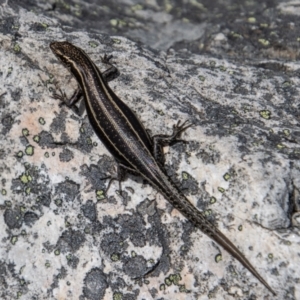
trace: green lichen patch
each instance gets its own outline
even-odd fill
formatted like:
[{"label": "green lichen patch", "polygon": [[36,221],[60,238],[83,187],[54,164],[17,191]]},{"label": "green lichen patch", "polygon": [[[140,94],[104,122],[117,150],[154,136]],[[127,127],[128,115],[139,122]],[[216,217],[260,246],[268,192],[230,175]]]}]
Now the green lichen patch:
[{"label": "green lichen patch", "polygon": [[18,237],[16,236],[12,236],[11,241],[10,239],[11,243],[11,244],[15,245],[18,240]]},{"label": "green lichen patch", "polygon": [[120,292],[114,292],[113,296],[113,300],[122,300],[123,298],[123,294]]},{"label": "green lichen patch", "polygon": [[113,39],[113,42],[116,44],[121,44],[121,40],[119,39],[115,39],[117,38]]},{"label": "green lichen patch", "polygon": [[217,201],[215,197],[211,197],[210,200],[210,204],[213,204],[217,202],[215,201]]},{"label": "green lichen patch", "polygon": [[26,147],[25,151],[26,155],[31,156],[33,156],[34,152],[34,147],[30,145]]},{"label": "green lichen patch", "polygon": [[10,201],[5,201],[5,206],[7,207],[11,207],[12,206],[12,202]]},{"label": "green lichen patch", "polygon": [[104,190],[96,190],[96,197],[98,201],[100,201],[106,198]]},{"label": "green lichen patch", "polygon": [[262,45],[266,47],[270,45],[270,42],[268,40],[264,39],[259,39],[258,42]]},{"label": "green lichen patch", "polygon": [[267,28],[270,26],[266,23],[260,23],[259,27],[260,26],[262,28]]},{"label": "green lichen patch", "polygon": [[218,187],[218,191],[222,193],[226,192],[225,191],[225,189],[221,187]]},{"label": "green lichen patch", "polygon": [[216,62],[214,61],[210,61],[209,63],[210,67],[214,67],[213,68],[216,66]]},{"label": "green lichen patch", "polygon": [[287,88],[291,86],[292,84],[292,82],[290,81],[285,81],[282,83],[282,87],[285,88]]},{"label": "green lichen patch", "polygon": [[33,140],[37,143],[39,143],[40,139],[41,138],[37,135],[36,134],[33,138]]},{"label": "green lichen patch", "polygon": [[114,27],[116,27],[118,23],[118,20],[116,19],[111,19],[110,21],[110,25]]},{"label": "green lichen patch", "polygon": [[215,262],[218,263],[222,260],[222,255],[221,254],[217,254],[215,257]]},{"label": "green lichen patch", "polygon": [[18,299],[22,296],[22,292],[20,291],[18,291],[17,294],[17,299]]},{"label": "green lichen patch", "polygon": [[182,179],[184,180],[188,180],[190,176],[189,175],[187,172],[182,172]]},{"label": "green lichen patch", "polygon": [[182,293],[189,293],[192,291],[190,291],[187,289],[186,289],[185,285],[179,285],[179,291]]},{"label": "green lichen patch", "polygon": [[136,11],[143,10],[143,6],[140,4],[135,4],[137,5],[133,5],[131,8],[132,11]]},{"label": "green lichen patch", "polygon": [[111,258],[111,260],[115,262],[120,260],[120,257],[118,253],[113,253],[110,258]]},{"label": "green lichen patch", "polygon": [[171,286],[172,284],[171,280],[168,278],[166,278],[165,281],[165,283],[167,286]]},{"label": "green lichen patch", "polygon": [[40,117],[39,120],[38,120],[41,125],[45,125],[46,123],[44,118]]},{"label": "green lichen patch", "polygon": [[220,71],[225,72],[226,71],[226,67],[221,65],[221,66],[218,67]]},{"label": "green lichen patch", "polygon": [[32,181],[32,177],[28,174],[23,173],[19,178],[23,184],[26,184]]},{"label": "green lichen patch", "polygon": [[225,181],[229,181],[231,179],[231,175],[229,173],[225,173],[223,176],[223,177]]},{"label": "green lichen patch", "polygon": [[256,18],[254,17],[249,17],[247,21],[249,22],[247,23],[256,23]]},{"label": "green lichen patch", "polygon": [[243,36],[242,35],[237,33],[233,31],[230,33],[230,34],[232,38],[237,39],[243,39]]},{"label": "green lichen patch", "polygon": [[20,53],[21,52],[21,48],[19,44],[15,43],[13,47],[14,52],[16,53]]},{"label": "green lichen patch", "polygon": [[24,154],[23,151],[22,152],[21,150],[17,152],[16,157],[21,158],[22,158]]},{"label": "green lichen patch", "polygon": [[114,27],[122,28],[126,26],[127,26],[127,22],[123,20],[119,19],[111,19],[110,21],[110,25]]},{"label": "green lichen patch", "polygon": [[286,148],[287,147],[283,144],[280,143],[276,145],[277,148],[281,150],[282,149]]},{"label": "green lichen patch", "polygon": [[207,217],[212,215],[212,210],[210,209],[208,209],[203,212],[206,217],[207,215]]},{"label": "green lichen patch", "polygon": [[22,129],[22,135],[25,136],[29,136],[29,130],[27,128],[23,128],[25,129]]},{"label": "green lichen patch", "polygon": [[175,285],[178,285],[180,280],[182,279],[180,274],[178,273],[176,274],[171,274],[169,277],[170,281]]},{"label": "green lichen patch", "polygon": [[288,137],[289,135],[290,137],[290,130],[288,129],[284,129],[283,131],[284,135]]},{"label": "green lichen patch", "polygon": [[63,203],[62,199],[57,199],[53,202],[57,205],[55,206],[61,207],[62,205],[62,201]]},{"label": "green lichen patch", "polygon": [[261,110],[259,113],[261,117],[267,120],[271,118],[271,112],[268,110]]},{"label": "green lichen patch", "polygon": [[99,46],[99,43],[98,43],[94,41],[89,41],[88,43],[90,47],[95,48]]}]

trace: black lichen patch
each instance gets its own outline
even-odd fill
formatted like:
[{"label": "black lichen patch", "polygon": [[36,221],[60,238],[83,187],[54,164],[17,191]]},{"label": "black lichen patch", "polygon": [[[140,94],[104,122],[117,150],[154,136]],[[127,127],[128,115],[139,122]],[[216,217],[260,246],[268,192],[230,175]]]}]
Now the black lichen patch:
[{"label": "black lichen patch", "polygon": [[137,206],[137,209],[138,213],[142,216],[147,215],[152,216],[157,213],[156,204],[156,202],[155,201],[151,201],[148,199],[147,199],[143,201]]},{"label": "black lichen patch", "polygon": [[59,154],[59,158],[61,162],[67,162],[71,161],[74,157],[74,154],[71,150],[67,149],[63,149],[63,151]]},{"label": "black lichen patch", "polygon": [[83,294],[86,299],[93,300],[99,300],[104,298],[105,292],[108,287],[107,279],[107,275],[100,269],[98,268],[94,268],[89,272],[88,272],[84,280]]},{"label": "black lichen patch", "polygon": [[184,177],[182,181],[181,182],[180,190],[181,190],[186,193],[188,193],[192,195],[196,195],[198,193],[199,189],[199,185],[198,181],[195,180],[191,175],[186,173],[187,172],[182,172],[187,175],[181,177]]},{"label": "black lichen patch", "polygon": [[13,35],[19,29],[20,25],[20,24],[17,18],[13,17],[9,16],[11,17],[5,18],[4,17],[0,25],[1,31],[4,35],[8,34]]},{"label": "black lichen patch", "polygon": [[78,122],[78,128],[79,136],[76,142],[71,144],[70,140],[69,135],[65,132],[66,128],[67,110],[61,110],[57,117],[53,119],[52,123],[50,125],[51,132],[57,133],[61,133],[61,137],[60,140],[54,143],[51,133],[47,133],[47,135],[43,132],[43,138],[41,146],[46,146],[46,142],[48,142],[49,146],[54,147],[61,147],[62,145],[66,145],[70,144],[70,146],[76,147],[76,149],[85,153],[90,153],[93,147],[92,139],[91,137],[95,134],[87,118],[84,119],[80,126],[79,120],[82,119],[77,117],[78,116],[71,115],[70,119],[71,118]]},{"label": "black lichen patch", "polygon": [[15,90],[11,91],[11,96],[14,102],[15,101],[17,102],[21,99],[22,95],[22,89],[20,88],[16,88]]},{"label": "black lichen patch", "polygon": [[143,219],[140,215],[132,215],[124,214],[119,217],[117,221],[121,228],[121,236],[125,239],[129,238],[133,245],[137,247],[142,247],[146,245],[145,231],[146,233],[145,223]]},{"label": "black lichen patch", "polygon": [[78,265],[79,261],[79,258],[76,256],[71,254],[72,255],[70,255],[66,258],[68,259],[67,263],[69,267],[70,266],[72,269],[76,269]]},{"label": "black lichen patch", "polygon": [[158,276],[162,271],[165,275],[169,271],[171,266],[170,259],[171,251],[170,246],[169,233],[166,228],[165,224],[162,224],[160,215],[161,211],[148,217],[148,221],[152,226],[147,229],[146,234],[147,240],[150,245],[155,245],[163,248],[162,255],[159,259],[159,263],[153,271],[152,270],[151,276]]},{"label": "black lichen patch", "polygon": [[196,153],[196,157],[199,158],[201,158],[202,163],[207,165],[210,164],[215,164],[219,163],[221,159],[221,155],[219,151],[217,151],[214,149],[209,149],[208,147],[204,149],[200,149],[198,153]]},{"label": "black lichen patch", "polygon": [[[87,153],[90,153],[93,147],[91,137],[94,136],[94,132],[87,118],[86,118],[82,124],[79,131],[80,135],[77,142],[78,148],[80,150]],[[97,142],[99,141],[97,138]]]},{"label": "black lichen patch", "polygon": [[4,220],[9,229],[17,229],[21,228],[23,221],[23,215],[19,207],[14,209],[6,209],[4,213]]},{"label": "black lichen patch", "polygon": [[39,144],[43,149],[43,147],[50,148],[55,148],[57,146],[51,133],[50,133],[46,131],[41,131],[39,134]]},{"label": "black lichen patch", "polygon": [[114,261],[119,260],[122,255],[128,247],[128,240],[136,247],[144,247],[146,244],[146,240],[148,240],[148,237],[146,238],[147,231],[143,219],[139,214],[135,214],[131,215],[126,214],[124,215],[120,215],[116,218],[112,218],[108,216],[104,217],[103,223],[106,228],[115,231],[105,234],[101,239],[100,246],[103,252],[108,256]]},{"label": "black lichen patch", "polygon": [[23,146],[27,146],[29,143],[28,139],[24,136],[20,136],[19,138],[20,142]]},{"label": "black lichen patch", "polygon": [[86,204],[82,205],[81,210],[82,208],[83,214],[84,216],[92,222],[96,221],[97,217],[97,213],[96,206],[91,199],[86,202]]},{"label": "black lichen patch", "polygon": [[112,289],[113,290],[117,290],[124,289],[126,285],[126,284],[123,278],[115,276],[111,276],[110,281],[110,286]]},{"label": "black lichen patch", "polygon": [[43,24],[36,22],[31,25],[29,30],[38,32],[42,32],[47,30],[47,26],[46,26]]},{"label": "black lichen patch", "polygon": [[31,227],[39,218],[39,217],[36,213],[32,212],[29,211],[24,214],[24,222],[26,225]]},{"label": "black lichen patch", "polygon": [[138,255],[134,257],[125,257],[122,259],[123,265],[123,270],[125,274],[132,278],[139,278],[143,276],[148,273],[149,269],[148,265],[147,267],[147,262],[145,258],[139,255]]},{"label": "black lichen patch", "polygon": [[44,206],[49,207],[51,203],[51,193],[49,192],[50,193],[46,193],[38,197],[39,202]]},{"label": "black lichen patch", "polygon": [[50,129],[55,133],[62,133],[65,131],[66,127],[65,122],[66,124],[67,116],[67,112],[65,109],[61,109],[63,110],[60,110],[57,116],[55,117],[50,125]]},{"label": "black lichen patch", "polygon": [[125,251],[128,246],[128,244],[124,242],[125,238],[123,238],[120,234],[114,233],[110,233],[103,236],[102,239],[100,246],[102,250],[105,254],[110,256],[114,254],[120,254],[124,251]]},{"label": "black lichen patch", "polygon": [[97,220],[95,221],[93,221],[90,228],[91,230],[91,234],[94,235],[99,235],[99,234],[103,228],[104,226]]},{"label": "black lichen patch", "polygon": [[191,239],[191,235],[195,230],[195,229],[194,225],[190,222],[186,222],[184,223],[183,224],[183,231],[182,235],[183,245],[180,250],[180,254],[183,256],[185,256],[189,254],[189,251],[193,244],[192,237]]},{"label": "black lichen patch", "polygon": [[43,247],[49,252],[47,253],[50,253],[55,250],[56,246],[52,244],[48,241],[47,241],[43,243]]},{"label": "black lichen patch", "polygon": [[1,288],[0,297],[2,299],[15,299],[16,297],[16,290],[20,294],[25,298],[28,291],[28,285],[25,280],[21,276],[17,270],[16,272],[16,267],[14,263],[13,262],[7,263],[3,261],[0,260],[0,284]]},{"label": "black lichen patch", "polygon": [[66,200],[67,202],[71,202],[74,201],[79,192],[80,185],[71,180],[66,180],[60,183],[59,183],[55,189],[55,193],[56,199],[58,196],[58,198]]},{"label": "black lichen patch", "polygon": [[86,165],[82,165],[80,175],[83,175],[91,184],[94,190],[101,190],[105,189],[105,185],[107,181],[107,177],[112,175],[113,176],[115,172],[114,173],[113,167],[115,166],[115,162],[113,158],[106,155],[103,155],[99,161],[98,160],[97,164]]},{"label": "black lichen patch", "polygon": [[47,290],[48,294],[49,297],[53,292],[53,290],[57,288],[59,285],[59,281],[67,277],[67,271],[64,267],[60,267],[62,268],[58,269],[58,273],[53,275],[53,280],[51,286],[50,286],[51,288]]},{"label": "black lichen patch", "polygon": [[[20,228],[21,222],[25,221],[26,226],[32,226],[39,218],[38,211],[42,211],[42,207],[45,206],[49,207],[51,202],[51,187],[49,184],[49,179],[45,170],[45,165],[43,165],[39,168],[33,165],[25,164],[25,168],[24,172],[14,179],[12,179],[12,183],[11,188],[14,194],[22,194],[23,199],[24,199],[23,203],[24,209],[17,208],[13,210],[10,208],[6,213],[6,218],[9,228]],[[36,212],[32,212],[33,204]],[[30,209],[26,209],[27,205],[31,207]]]},{"label": "black lichen patch", "polygon": [[57,248],[63,253],[70,252],[74,253],[74,252],[78,251],[85,241],[84,233],[83,235],[80,231],[69,229],[71,230],[64,231],[59,239],[57,243]]},{"label": "black lichen patch", "polygon": [[7,114],[1,117],[2,130],[1,132],[4,136],[5,135],[11,130],[13,123],[13,119],[11,115],[9,114]]}]

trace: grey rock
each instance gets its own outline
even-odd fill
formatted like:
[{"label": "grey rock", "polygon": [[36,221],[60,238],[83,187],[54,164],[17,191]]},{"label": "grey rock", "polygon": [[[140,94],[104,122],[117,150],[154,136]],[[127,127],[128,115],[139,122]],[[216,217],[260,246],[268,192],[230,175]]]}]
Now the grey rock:
[{"label": "grey rock", "polygon": [[[106,3],[73,1],[69,7],[58,1],[55,11],[50,1],[1,1],[0,43],[1,77],[0,98],[0,242],[0,299],[11,299],[22,296],[26,299],[111,299],[123,296],[129,299],[190,299],[263,298],[270,294],[257,280],[219,246],[193,227],[157,192],[139,178],[129,174],[122,185],[126,195],[126,201],[117,194],[118,184],[113,183],[105,198],[106,176],[115,173],[116,165],[93,131],[85,115],[78,116],[50,96],[60,88],[70,97],[77,85],[70,74],[55,58],[48,47],[52,40],[67,40],[84,49],[101,70],[106,70],[99,57],[105,53],[112,54],[121,75],[109,84],[116,94],[132,108],[153,135],[160,133],[168,134],[178,120],[191,120],[195,125],[182,136],[187,142],[166,148],[166,171],[196,207],[202,210],[240,249],[282,298],[295,299],[300,298],[297,286],[300,275],[298,266],[299,230],[300,151],[299,142],[299,65],[291,58],[298,58],[297,37],[284,28],[297,28],[298,20],[289,9],[291,4],[272,6],[270,1],[250,5],[257,14],[248,16],[247,4],[224,7],[218,2],[214,9],[212,1],[201,6],[197,1],[188,1],[189,20],[194,20],[195,26],[185,23],[182,6],[160,12],[160,2],[140,8],[135,1],[117,2],[114,16],[111,4]],[[121,36],[111,36],[99,24],[98,9],[105,12],[100,22],[112,24],[118,34],[128,33],[152,46],[158,47],[159,51]],[[96,14],[91,22],[84,23],[83,11]],[[131,17],[135,26],[120,29],[124,19],[128,25]],[[151,13],[153,9],[160,18],[156,23]],[[205,20],[196,22],[196,14]],[[281,23],[276,18],[282,10]],[[84,24],[80,30],[75,27]],[[174,36],[177,27],[179,34]]]}]

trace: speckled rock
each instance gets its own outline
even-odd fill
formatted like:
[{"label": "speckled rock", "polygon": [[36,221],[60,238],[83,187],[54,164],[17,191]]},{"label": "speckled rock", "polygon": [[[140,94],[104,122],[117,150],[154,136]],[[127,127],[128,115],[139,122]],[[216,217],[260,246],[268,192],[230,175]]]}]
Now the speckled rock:
[{"label": "speckled rock", "polygon": [[278,299],[300,299],[299,282],[299,192],[300,188],[299,65],[294,62],[281,63],[281,68],[274,68],[277,62],[265,60],[255,62],[252,66],[183,51],[158,52],[124,38],[95,32],[89,33],[61,26],[55,19],[23,10],[16,13],[7,5],[1,12],[3,18],[0,33],[1,86],[0,91],[0,236],[0,299],[164,299],[261,299],[272,296],[249,272],[213,241],[195,228],[156,191],[140,178],[129,175],[122,184],[122,198],[118,193],[119,186],[115,181],[106,194],[107,176],[116,174],[116,164],[94,133],[85,115],[79,116],[52,98],[52,92],[61,89],[68,95],[72,94],[77,84],[70,74],[56,59],[49,49],[49,43],[54,40],[67,40],[84,49],[102,70],[101,55],[111,53],[121,74],[109,86],[133,109],[153,135],[160,133],[169,134],[177,120],[190,120],[195,124],[182,136],[189,143],[179,143],[166,149],[166,171],[195,206],[206,214],[239,248],[278,294]]}]

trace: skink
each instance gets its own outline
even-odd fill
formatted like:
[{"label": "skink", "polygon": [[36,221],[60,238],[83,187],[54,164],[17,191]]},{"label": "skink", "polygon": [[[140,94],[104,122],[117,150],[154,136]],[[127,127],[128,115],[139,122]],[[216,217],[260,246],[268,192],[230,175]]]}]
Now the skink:
[{"label": "skink", "polygon": [[176,141],[182,132],[191,125],[186,123],[181,124],[179,123],[173,127],[173,134],[169,136],[157,136],[151,139],[144,127],[136,116],[128,106],[112,91],[107,83],[108,79],[117,70],[109,62],[109,58],[105,56],[104,62],[109,64],[111,67],[108,72],[102,73],[83,50],[75,46],[68,42],[51,42],[50,48],[59,60],[69,69],[76,79],[79,85],[79,88],[74,95],[71,100],[67,102],[67,106],[73,106],[76,101],[83,95],[89,120],[95,132],[100,139],[117,161],[119,170],[119,179],[121,180],[125,171],[141,176],[158,191],[177,209],[191,222],[197,227],[225,249],[255,276],[272,294],[277,295],[251,264],[232,242],[214,225],[207,220],[203,213],[197,210],[169,178],[163,168],[163,160],[162,147]]}]

